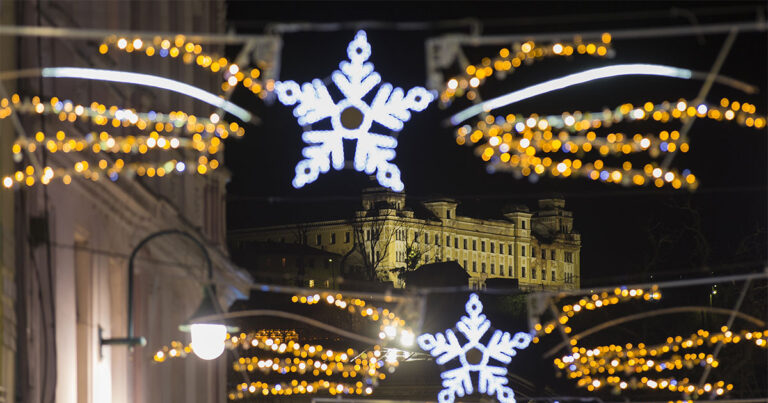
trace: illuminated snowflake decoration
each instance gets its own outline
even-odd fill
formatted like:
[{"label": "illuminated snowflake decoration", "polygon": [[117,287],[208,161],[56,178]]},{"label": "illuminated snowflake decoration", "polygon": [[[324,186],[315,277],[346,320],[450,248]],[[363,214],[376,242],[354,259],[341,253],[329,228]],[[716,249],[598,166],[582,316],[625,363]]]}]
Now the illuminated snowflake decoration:
[{"label": "illuminated snowflake decoration", "polygon": [[320,173],[325,173],[332,167],[336,170],[344,169],[344,157],[343,140],[357,140],[353,165],[355,170],[372,175],[376,172],[376,178],[381,185],[400,192],[404,188],[398,167],[390,161],[395,157],[396,139],[392,136],[374,133],[370,130],[375,122],[393,131],[400,131],[411,116],[409,110],[419,112],[424,110],[435,96],[423,87],[414,87],[406,92],[387,83],[381,84],[370,105],[362,99],[382,81],[371,62],[367,62],[371,54],[371,48],[364,31],[359,31],[346,50],[350,61],[341,61],[339,70],[333,72],[332,79],[345,98],[335,103],[323,82],[318,79],[300,85],[293,81],[276,82],[275,88],[280,102],[289,106],[296,105],[293,112],[301,126],[309,125],[329,118],[333,130],[306,130],[301,138],[307,145],[301,153],[305,158],[297,164],[293,186],[299,188],[316,180]]},{"label": "illuminated snowflake decoration", "polygon": [[512,336],[507,332],[496,330],[487,344],[481,344],[481,340],[492,325],[482,312],[483,307],[477,295],[473,293],[465,306],[468,316],[462,316],[455,325],[468,341],[462,346],[453,330],[447,329],[444,334],[422,334],[417,340],[419,346],[436,358],[436,363],[442,365],[458,357],[461,366],[441,373],[443,389],[438,395],[439,403],[452,403],[457,398],[474,393],[473,381],[471,377],[472,371],[477,373],[477,389],[480,393],[496,397],[501,403],[515,403],[514,392],[510,387],[506,386],[508,382],[506,366],[489,365],[492,359],[508,365],[518,349],[526,348],[531,343],[531,336],[521,331]]}]

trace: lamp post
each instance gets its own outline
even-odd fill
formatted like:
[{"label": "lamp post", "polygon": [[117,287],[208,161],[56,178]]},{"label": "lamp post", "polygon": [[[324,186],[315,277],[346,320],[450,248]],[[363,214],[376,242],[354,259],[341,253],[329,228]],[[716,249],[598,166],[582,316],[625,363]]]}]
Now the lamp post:
[{"label": "lamp post", "polygon": [[174,229],[169,229],[153,233],[144,238],[133,250],[130,255],[128,265],[127,325],[127,337],[106,339],[102,337],[102,329],[99,327],[99,334],[100,346],[109,345],[127,345],[131,348],[136,345],[145,346],[147,340],[143,337],[136,337],[134,333],[133,306],[134,276],[134,260],[140,249],[150,241],[161,236],[174,235],[182,236],[194,242],[202,251],[207,267],[207,282],[204,287],[203,298],[199,307],[186,323],[179,326],[180,330],[191,333],[192,347],[195,354],[202,359],[209,360],[217,358],[224,350],[227,330],[233,331],[237,329],[227,327],[223,321],[206,319],[206,318],[221,312],[215,300],[215,290],[212,285],[213,277],[213,265],[206,248],[198,239],[183,231]]}]

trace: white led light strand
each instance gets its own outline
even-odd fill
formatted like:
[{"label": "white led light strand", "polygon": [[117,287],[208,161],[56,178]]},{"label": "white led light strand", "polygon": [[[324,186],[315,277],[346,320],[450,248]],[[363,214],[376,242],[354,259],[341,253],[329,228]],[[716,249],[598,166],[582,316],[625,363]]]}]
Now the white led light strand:
[{"label": "white led light strand", "polygon": [[492,325],[482,312],[483,306],[477,294],[472,293],[465,307],[468,316],[462,316],[456,324],[457,329],[468,339],[465,344],[461,345],[456,335],[451,329],[446,329],[445,334],[439,333],[435,335],[426,333],[419,336],[417,340],[419,347],[436,357],[436,363],[442,365],[458,357],[461,367],[445,371],[441,374],[443,389],[438,395],[439,403],[452,403],[458,397],[472,394],[474,390],[471,372],[478,372],[477,388],[479,393],[494,396],[502,403],[515,403],[514,392],[507,384],[507,368],[503,366],[488,365],[491,359],[507,364],[511,363],[511,358],[516,355],[515,349],[527,348],[533,337],[525,332],[519,332],[512,336],[507,332],[496,330],[487,344],[481,344],[481,340]]},{"label": "white led light strand", "polygon": [[146,74],[111,70],[86,68],[61,67],[42,68],[42,77],[61,78],[72,78],[116,82],[148,86],[168,90],[192,97],[228,112],[246,122],[251,121],[252,115],[244,109],[211,93],[194,86],[167,78]]},{"label": "white led light strand", "polygon": [[275,87],[280,102],[287,106],[297,105],[293,111],[300,125],[309,125],[329,118],[333,130],[307,130],[301,138],[308,144],[301,153],[306,158],[297,164],[293,186],[299,188],[316,180],[320,173],[326,173],[331,167],[340,171],[344,166],[343,140],[357,140],[353,166],[356,170],[371,175],[375,173],[378,181],[381,185],[400,192],[404,188],[398,167],[390,161],[394,158],[397,141],[394,137],[371,132],[371,126],[375,122],[393,131],[400,131],[411,116],[409,110],[419,112],[424,110],[434,98],[433,94],[422,87],[414,87],[406,92],[387,83],[381,85],[370,106],[362,98],[381,82],[381,77],[374,69],[373,64],[367,61],[372,53],[364,31],[359,31],[347,49],[349,60],[340,62],[340,69],[332,73],[332,80],[345,97],[339,103],[334,102],[323,82],[317,79],[301,85],[293,81],[276,82]]},{"label": "white led light strand", "polygon": [[551,80],[522,89],[480,103],[455,114],[450,119],[451,123],[455,125],[483,112],[489,112],[500,107],[506,106],[542,94],[595,80],[627,75],[650,75],[686,79],[690,79],[693,75],[692,70],[675,67],[651,64],[622,64],[592,69]]}]

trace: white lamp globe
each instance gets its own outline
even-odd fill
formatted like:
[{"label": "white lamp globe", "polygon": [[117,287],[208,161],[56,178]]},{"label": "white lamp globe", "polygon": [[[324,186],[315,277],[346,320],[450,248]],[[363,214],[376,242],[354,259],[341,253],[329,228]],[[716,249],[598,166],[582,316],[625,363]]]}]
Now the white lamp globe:
[{"label": "white lamp globe", "polygon": [[191,340],[191,347],[194,353],[200,358],[206,360],[211,360],[215,359],[221,355],[225,348],[225,343],[227,331],[226,326],[219,324],[190,324]]}]

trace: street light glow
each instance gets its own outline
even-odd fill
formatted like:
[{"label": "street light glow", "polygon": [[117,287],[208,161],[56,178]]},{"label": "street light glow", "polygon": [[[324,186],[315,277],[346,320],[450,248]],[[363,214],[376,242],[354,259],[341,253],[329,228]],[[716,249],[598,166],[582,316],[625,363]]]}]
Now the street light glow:
[{"label": "street light glow", "polygon": [[218,358],[223,352],[225,348],[225,343],[227,331],[225,326],[220,324],[209,324],[199,323],[190,325],[191,337],[191,346],[194,353],[200,358],[206,360],[212,360]]}]

